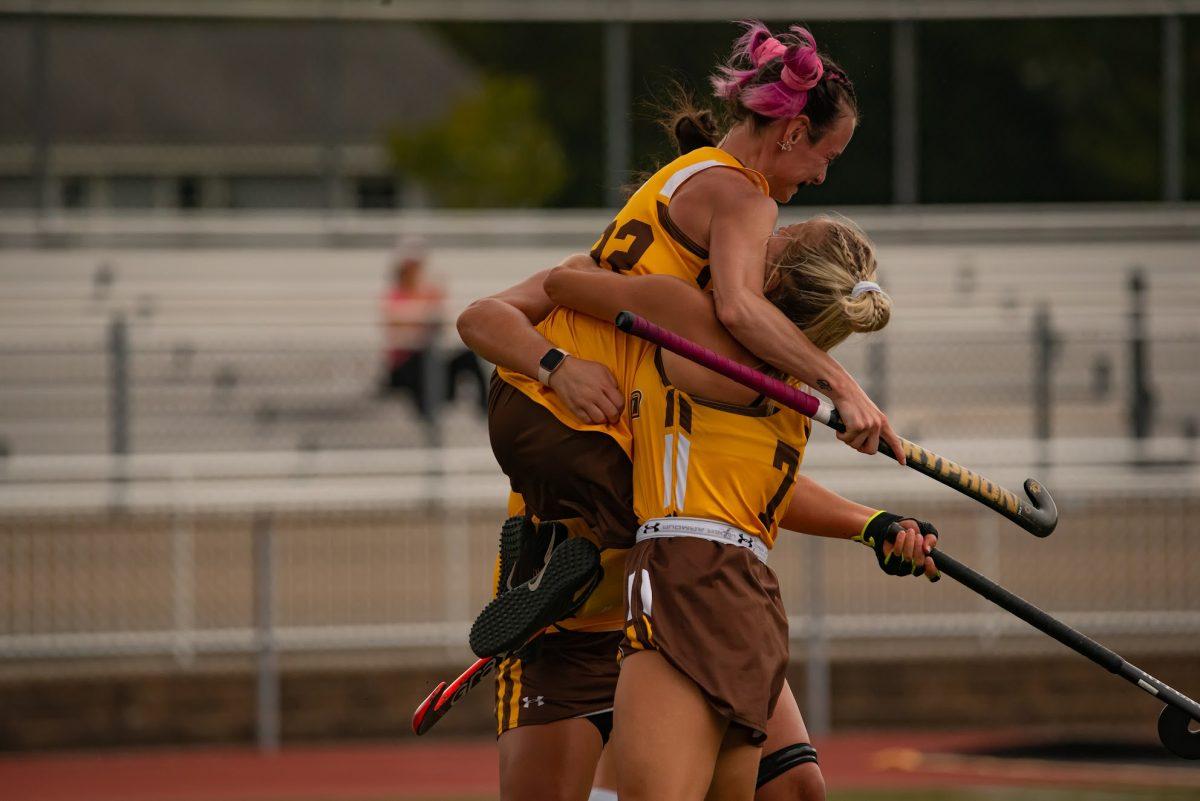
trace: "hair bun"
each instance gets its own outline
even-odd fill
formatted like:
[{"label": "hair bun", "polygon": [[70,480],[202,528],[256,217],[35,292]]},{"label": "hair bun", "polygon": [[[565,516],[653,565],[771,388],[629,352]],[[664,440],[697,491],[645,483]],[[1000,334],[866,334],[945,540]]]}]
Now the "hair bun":
[{"label": "hair bun", "polygon": [[854,297],[849,294],[841,300],[842,312],[851,330],[857,333],[870,333],[884,328],[890,320],[891,300],[887,293],[870,291]]},{"label": "hair bun", "polygon": [[807,29],[799,26],[792,26],[791,30],[795,33],[799,43],[787,48],[783,56],[783,65],[780,78],[783,83],[791,89],[798,92],[807,92],[819,83],[824,73],[824,66],[816,46],[815,39]]},{"label": "hair bun", "polygon": [[717,122],[711,111],[690,109],[679,114],[673,122],[672,131],[679,151],[681,155],[703,147],[715,146],[717,131]]}]

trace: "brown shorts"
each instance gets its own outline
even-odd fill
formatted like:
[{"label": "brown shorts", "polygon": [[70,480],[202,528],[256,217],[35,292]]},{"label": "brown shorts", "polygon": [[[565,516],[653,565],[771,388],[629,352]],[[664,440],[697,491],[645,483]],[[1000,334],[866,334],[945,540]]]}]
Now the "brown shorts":
[{"label": "brown shorts", "polygon": [[537,640],[521,658],[512,657],[502,662],[497,673],[496,706],[498,735],[516,727],[549,723],[571,718],[591,716],[612,711],[618,672],[617,651],[623,635],[619,632],[566,632],[550,632]]},{"label": "brown shorts", "polygon": [[627,548],[633,545],[637,522],[633,509],[632,470],[630,460],[622,449],[611,437],[599,432],[574,430],[560,422],[552,413],[494,374],[489,395],[489,433],[493,451],[502,470],[509,478],[513,491],[522,495],[529,511],[542,520],[563,520],[580,517],[597,537],[601,548]]},{"label": "brown shorts", "polygon": [[630,616],[620,648],[623,659],[643,650],[657,650],[671,665],[694,681],[718,714],[749,729],[752,742],[763,742],[767,723],[783,685],[788,658],[788,626],[775,574],[746,548],[692,537],[648,539],[636,545],[629,553],[626,570]]}]

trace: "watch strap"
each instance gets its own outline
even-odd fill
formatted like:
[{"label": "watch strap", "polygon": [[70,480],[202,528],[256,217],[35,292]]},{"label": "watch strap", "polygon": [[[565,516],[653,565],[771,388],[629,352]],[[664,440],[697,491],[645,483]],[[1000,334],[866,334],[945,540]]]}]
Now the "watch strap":
[{"label": "watch strap", "polygon": [[[551,375],[562,365],[569,353],[561,348],[551,348],[539,363],[538,372],[538,379],[541,384],[547,387]],[[562,355],[551,368],[546,368],[545,363],[549,355],[556,352]]]}]

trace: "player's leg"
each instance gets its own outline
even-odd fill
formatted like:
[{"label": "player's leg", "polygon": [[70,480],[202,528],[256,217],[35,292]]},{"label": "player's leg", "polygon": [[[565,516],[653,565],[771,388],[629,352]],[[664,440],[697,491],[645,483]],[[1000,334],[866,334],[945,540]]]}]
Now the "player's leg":
[{"label": "player's leg", "polygon": [[525,726],[507,731],[499,739],[500,765],[500,788],[502,801],[524,801],[529,798],[550,801],[586,801],[590,792],[593,778],[603,745],[598,728],[585,718],[574,718],[540,725]]},{"label": "player's leg", "polygon": [[749,732],[744,728],[735,724],[729,727],[718,754],[711,784],[705,797],[706,801],[751,801],[755,796],[755,782],[762,750],[760,746],[753,744],[749,738]]},{"label": "player's leg", "polygon": [[498,462],[510,480],[513,491],[522,494],[529,513],[544,521],[578,520],[584,536],[572,536],[549,550],[537,548],[527,538],[521,550],[547,560],[546,569],[522,585],[500,593],[477,618],[470,632],[471,649],[481,657],[512,650],[538,631],[572,613],[595,587],[600,575],[600,547],[630,546],[637,521],[632,512],[632,481],[628,456],[610,436],[592,431],[576,431],[562,424],[549,412],[500,379],[493,379],[489,402],[489,437]]},{"label": "player's leg", "polygon": [[596,769],[589,801],[618,801],[617,790],[617,767],[612,748],[606,746],[602,753]]},{"label": "player's leg", "polygon": [[763,746],[758,771],[758,788],[754,796],[755,801],[825,801],[825,786],[822,774],[816,761],[817,757],[790,685],[785,682],[779,696],[773,713],[767,724],[767,738]]},{"label": "player's leg", "polygon": [[587,799],[600,753],[611,730],[611,713],[618,672],[616,655],[622,632],[579,632],[557,631],[545,634],[521,652],[521,656],[503,661],[497,673],[496,705],[503,797],[507,799]]},{"label": "player's leg", "polygon": [[697,801],[705,796],[713,775],[713,770],[727,726],[725,719],[718,715],[695,683],[674,668],[656,651],[643,651],[624,656],[617,686],[612,745],[618,769],[618,788],[621,801]]}]

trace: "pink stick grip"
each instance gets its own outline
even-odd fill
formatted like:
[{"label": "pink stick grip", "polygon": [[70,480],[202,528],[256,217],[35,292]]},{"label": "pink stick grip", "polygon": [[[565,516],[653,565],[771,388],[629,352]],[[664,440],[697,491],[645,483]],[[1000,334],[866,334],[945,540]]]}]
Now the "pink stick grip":
[{"label": "pink stick grip", "polygon": [[818,398],[778,380],[714,352],[646,320],[631,312],[623,311],[616,317],[616,325],[621,330],[653,343],[759,392],[765,396],[809,417],[828,423],[817,416],[822,403]]}]

